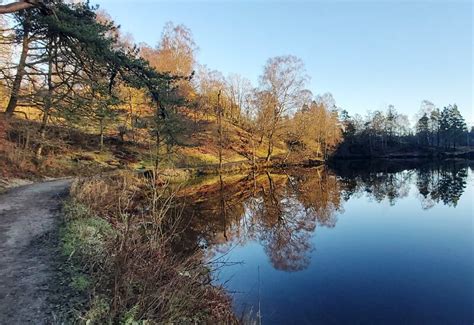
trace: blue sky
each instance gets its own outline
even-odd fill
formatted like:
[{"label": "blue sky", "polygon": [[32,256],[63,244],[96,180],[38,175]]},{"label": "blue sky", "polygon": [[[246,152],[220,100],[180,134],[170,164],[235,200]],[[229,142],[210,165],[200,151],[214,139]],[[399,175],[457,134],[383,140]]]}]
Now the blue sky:
[{"label": "blue sky", "polygon": [[224,73],[239,73],[256,83],[266,61],[269,57],[290,54],[300,57],[305,63],[311,81],[308,87],[314,94],[332,92],[338,105],[352,113],[364,114],[368,110],[383,109],[389,104],[393,104],[400,112],[413,116],[418,110],[423,99],[430,100],[440,107],[456,102],[471,126],[474,121],[472,95],[473,91],[473,6],[471,1],[457,2],[426,1],[416,2],[387,0],[378,2],[340,1],[326,2],[304,1],[150,1],[92,0],[109,13],[125,32],[131,33],[137,42],[145,42],[154,45],[158,42],[164,24],[168,21],[184,24],[189,27],[199,48],[198,61]]}]

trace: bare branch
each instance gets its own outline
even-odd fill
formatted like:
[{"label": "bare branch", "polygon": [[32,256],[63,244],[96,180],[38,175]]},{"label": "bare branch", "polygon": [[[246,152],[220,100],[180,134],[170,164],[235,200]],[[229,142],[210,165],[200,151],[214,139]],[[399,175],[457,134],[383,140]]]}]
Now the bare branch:
[{"label": "bare branch", "polygon": [[38,6],[41,2],[37,0],[20,0],[20,1],[9,3],[4,5],[0,5],[0,14],[5,14],[14,13],[23,10],[32,8]]}]

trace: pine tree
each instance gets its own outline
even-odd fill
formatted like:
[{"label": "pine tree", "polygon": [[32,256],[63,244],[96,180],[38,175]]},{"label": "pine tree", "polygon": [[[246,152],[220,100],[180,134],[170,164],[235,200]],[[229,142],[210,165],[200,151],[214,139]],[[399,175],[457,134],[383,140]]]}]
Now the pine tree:
[{"label": "pine tree", "polygon": [[388,133],[388,138],[389,142],[392,142],[394,137],[396,126],[396,122],[398,114],[394,106],[393,105],[389,105],[387,110],[386,119],[386,123],[385,128],[387,135]]},{"label": "pine tree", "polygon": [[452,129],[450,115],[451,115],[450,111],[450,107],[444,107],[442,111],[441,111],[439,123],[440,129],[440,134],[443,141],[446,149],[449,147],[451,136]]},{"label": "pine tree", "polygon": [[440,120],[440,131],[443,137],[444,143],[446,148],[448,148],[452,145],[454,149],[458,143],[463,135],[467,131],[467,127],[464,119],[458,109],[457,105],[455,104],[453,105],[449,105],[443,109],[441,113]]},{"label": "pine tree", "polygon": [[420,144],[424,145],[428,145],[429,143],[429,133],[430,135],[429,121],[430,121],[426,113],[418,120],[416,127],[417,132],[417,136],[419,137]]},{"label": "pine tree", "polygon": [[343,132],[343,138],[348,139],[352,142],[352,139],[356,132],[356,129],[353,121],[347,110],[342,110],[339,118],[342,124]]},{"label": "pine tree", "polygon": [[431,140],[431,144],[434,145],[436,138],[436,146],[439,147],[440,143],[440,112],[438,108],[435,108],[430,114],[430,126]]},{"label": "pine tree", "polygon": [[465,121],[458,108],[456,104],[454,104],[454,105],[450,107],[450,117],[451,131],[451,135],[454,149],[455,147],[456,149],[456,145],[461,139],[461,138],[467,130],[467,127]]}]

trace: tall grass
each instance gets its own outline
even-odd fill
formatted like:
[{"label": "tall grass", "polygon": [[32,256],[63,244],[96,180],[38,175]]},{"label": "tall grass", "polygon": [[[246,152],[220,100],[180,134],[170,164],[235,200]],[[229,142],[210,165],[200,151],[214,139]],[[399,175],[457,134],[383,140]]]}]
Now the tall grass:
[{"label": "tall grass", "polygon": [[[238,323],[231,309],[231,300],[224,290],[211,284],[211,275],[200,250],[185,253],[177,251],[175,243],[179,241],[186,221],[179,208],[173,207],[173,193],[168,193],[167,187],[158,187],[153,180],[141,179],[126,173],[121,173],[103,178],[97,177],[76,181],[71,189],[74,205],[83,207],[73,213],[76,217],[70,217],[69,222],[75,235],[63,235],[63,246],[71,261],[82,263],[88,280],[80,279],[75,281],[76,287],[86,286],[89,294],[88,303],[81,316],[83,320],[95,323],[118,323],[131,324],[135,322],[186,324],[204,323],[215,324],[227,324]],[[94,237],[100,238],[99,243],[95,242]]]}]

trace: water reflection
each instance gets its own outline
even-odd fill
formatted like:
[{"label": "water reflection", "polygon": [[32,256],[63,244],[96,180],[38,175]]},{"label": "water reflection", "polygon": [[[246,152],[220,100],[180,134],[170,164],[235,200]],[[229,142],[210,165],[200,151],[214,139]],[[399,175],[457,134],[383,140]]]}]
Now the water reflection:
[{"label": "water reflection", "polygon": [[311,177],[307,174],[285,175],[279,179],[281,183],[277,183],[277,178],[267,173],[266,183],[268,186],[261,185],[261,191],[252,198],[248,211],[251,217],[252,224],[256,225],[257,237],[274,267],[279,270],[296,271],[306,268],[310,262],[308,254],[313,248],[310,239],[318,224],[335,225],[334,212],[339,208],[339,198],[336,177],[324,172],[321,177]]},{"label": "water reflection", "polygon": [[456,206],[466,186],[466,181],[468,173],[466,168],[438,169],[426,169],[420,170],[418,176],[417,185],[419,192],[423,199],[422,203],[425,209],[432,207],[437,203],[442,202],[447,205]]},{"label": "water reflection", "polygon": [[468,170],[470,162],[464,161],[449,161],[442,163],[428,163],[405,166],[404,164],[391,164],[380,167],[376,164],[371,166],[360,166],[360,163],[354,162],[339,165],[335,167],[337,171],[341,176],[341,181],[345,184],[343,197],[347,200],[353,195],[364,192],[377,201],[380,202],[386,199],[394,206],[397,200],[408,196],[409,189],[412,183],[415,182],[423,209],[428,209],[441,202],[446,205],[451,206],[455,206],[465,189],[468,175]]},{"label": "water reflection", "polygon": [[423,209],[429,209],[438,204],[455,206],[465,190],[468,166],[466,162],[455,161],[442,164],[418,164],[410,166],[403,164],[372,164],[353,162],[337,166],[300,170],[264,172],[265,173],[203,179],[182,189],[178,195],[185,214],[192,217],[190,224],[186,228],[185,235],[182,242],[183,248],[198,245],[207,249],[211,252],[224,252],[236,245],[244,245],[249,241],[256,241],[262,246],[274,269],[290,272],[303,270],[309,266],[312,252],[315,248],[311,239],[318,227],[336,227],[337,217],[343,210],[344,203],[352,198],[364,196],[376,202],[388,201],[393,207],[401,199],[409,195],[412,184],[416,184],[417,196]]}]

